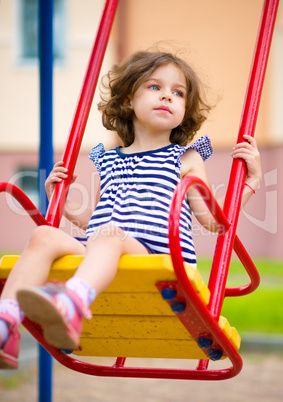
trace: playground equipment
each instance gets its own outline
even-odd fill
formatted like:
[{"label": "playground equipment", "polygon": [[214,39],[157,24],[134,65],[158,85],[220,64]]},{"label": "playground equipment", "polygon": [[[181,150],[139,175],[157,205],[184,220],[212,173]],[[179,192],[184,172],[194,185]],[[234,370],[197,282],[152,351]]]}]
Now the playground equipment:
[{"label": "playground equipment", "polygon": [[[242,360],[238,352],[241,337],[221,314],[224,297],[245,295],[255,290],[259,284],[259,275],[250,257],[236,234],[241,198],[246,172],[245,164],[239,159],[233,161],[223,212],[218,205],[213,196],[201,180],[195,177],[186,177],[177,187],[172,202],[169,221],[169,242],[171,255],[125,256],[121,258],[117,275],[114,281],[92,306],[93,319],[85,322],[81,340],[81,350],[73,352],[78,355],[97,356],[118,356],[112,366],[95,365],[83,362],[52,347],[45,342],[40,327],[25,318],[23,324],[44,348],[57,360],[66,367],[83,373],[102,376],[212,380],[228,379],[238,374],[242,367]],[[119,0],[107,0],[105,6],[67,143],[62,159],[69,172],[69,178],[55,186],[45,218],[20,189],[9,183],[0,183],[0,192],[7,191],[15,197],[38,225],[59,226],[63,208],[79,151],[117,5]],[[222,226],[218,236],[208,287],[203,281],[198,271],[183,261],[179,237],[179,217],[182,200],[191,186],[195,186],[204,199],[216,220]],[[279,0],[265,0],[260,25],[237,142],[241,142],[244,134],[254,135],[258,109]],[[196,370],[130,367],[125,366],[126,358],[132,357],[199,359]],[[252,281],[246,285],[234,288],[226,288],[230,261],[233,248]],[[52,267],[50,279],[67,280],[83,257],[79,256],[66,256],[55,262]],[[18,256],[4,256],[0,263],[0,280],[3,285]],[[231,366],[224,369],[208,369],[209,361],[227,358],[231,361]]]}]

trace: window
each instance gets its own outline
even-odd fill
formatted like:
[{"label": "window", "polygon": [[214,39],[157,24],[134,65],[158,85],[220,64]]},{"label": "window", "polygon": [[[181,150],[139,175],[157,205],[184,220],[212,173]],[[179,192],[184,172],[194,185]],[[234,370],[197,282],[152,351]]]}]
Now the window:
[{"label": "window", "polygon": [[37,206],[39,205],[38,183],[38,171],[36,168],[32,167],[22,167],[18,169],[18,172],[16,176],[16,180],[15,184],[28,196],[33,203]]},{"label": "window", "polygon": [[[33,62],[37,60],[38,56],[38,4],[40,0],[18,0],[19,8],[19,58],[21,62]],[[65,39],[65,17],[64,0],[54,0],[53,13],[53,41],[54,61],[61,61],[64,59]]]}]

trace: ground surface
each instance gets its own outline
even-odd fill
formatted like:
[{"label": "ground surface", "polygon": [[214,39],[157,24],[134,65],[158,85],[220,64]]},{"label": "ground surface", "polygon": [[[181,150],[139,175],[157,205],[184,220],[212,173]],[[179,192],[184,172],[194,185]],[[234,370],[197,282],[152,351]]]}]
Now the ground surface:
[{"label": "ground surface", "polygon": [[[103,378],[80,374],[63,367],[58,364],[54,364],[53,386],[53,402],[91,401],[106,402],[110,401],[121,402],[181,402],[185,401],[200,402],[229,402],[238,401],[277,402],[282,401],[283,387],[283,354],[277,355],[273,353],[261,353],[255,352],[242,355],[244,362],[243,370],[238,376],[230,380],[218,382],[212,382],[160,380]],[[31,362],[23,369],[13,374],[0,373],[0,402],[30,402],[37,401],[38,396],[37,385],[37,371],[35,362]],[[148,361],[142,361],[143,365],[148,366]],[[184,361],[180,368],[186,368]],[[158,364],[153,359],[151,365]]]}]

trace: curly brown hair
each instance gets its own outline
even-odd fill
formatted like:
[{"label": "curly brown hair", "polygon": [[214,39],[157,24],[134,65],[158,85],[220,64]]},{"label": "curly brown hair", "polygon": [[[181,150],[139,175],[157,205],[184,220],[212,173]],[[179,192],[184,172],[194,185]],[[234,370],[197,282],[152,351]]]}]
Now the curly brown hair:
[{"label": "curly brown hair", "polygon": [[120,65],[114,65],[112,69],[103,78],[102,82],[101,101],[98,105],[98,109],[102,112],[102,121],[105,128],[109,130],[116,131],[123,142],[125,147],[131,145],[134,140],[133,111],[128,104],[127,99],[131,98],[139,87],[158,67],[168,64],[173,64],[179,68],[183,73],[186,79],[187,91],[186,107],[184,119],[180,125],[172,130],[170,136],[170,142],[185,145],[192,140],[194,136],[208,116],[207,115],[211,108],[205,100],[202,91],[202,86],[199,78],[190,66],[183,60],[169,52],[157,51],[138,51]]}]

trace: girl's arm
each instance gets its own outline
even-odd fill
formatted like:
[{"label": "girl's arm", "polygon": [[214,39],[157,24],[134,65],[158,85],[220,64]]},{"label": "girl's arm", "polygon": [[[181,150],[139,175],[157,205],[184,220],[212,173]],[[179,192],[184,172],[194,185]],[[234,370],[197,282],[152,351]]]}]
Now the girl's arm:
[{"label": "girl's arm", "polygon": [[[85,208],[82,210],[82,205],[69,200],[66,200],[63,213],[64,216],[75,225],[79,227],[84,230],[86,230],[89,221],[92,215],[93,209],[89,208]],[[45,183],[45,187],[48,199],[50,200],[51,195],[55,184],[60,182],[68,177],[68,173],[67,169],[63,165],[63,161],[59,161],[54,165],[53,169],[47,179]],[[71,184],[76,180],[77,176],[78,175],[74,175],[72,179]],[[98,198],[97,200],[96,204],[98,202]],[[98,194],[99,197],[99,191]]]},{"label": "girl's arm", "polygon": [[[259,186],[261,179],[261,169],[260,156],[255,139],[245,134],[243,137],[245,141],[236,145],[233,149],[231,155],[234,158],[241,158],[245,161],[247,168],[246,185],[243,192],[241,208],[243,207],[254,193],[254,192]],[[217,224],[197,190],[191,188],[188,193],[188,199],[192,211],[202,226],[203,226],[208,230],[216,233],[219,229],[218,224]],[[182,157],[182,168],[181,173],[182,177],[189,175],[193,175],[198,177],[203,180],[210,190],[210,187],[205,166],[200,155],[196,152],[192,150],[188,150]],[[224,198],[217,200],[217,201],[222,209],[224,202]]]},{"label": "girl's arm", "polygon": [[[206,205],[202,197],[196,189],[193,187],[189,189],[187,194],[189,203],[191,210],[201,225],[210,231],[215,232],[218,230],[218,225]],[[181,159],[182,163],[181,174],[181,178],[188,176],[196,176],[200,178],[207,186],[211,191],[211,187],[208,179],[206,170],[205,165],[200,154],[196,151],[192,149],[188,149],[182,156]]]}]

